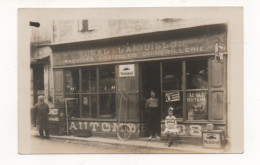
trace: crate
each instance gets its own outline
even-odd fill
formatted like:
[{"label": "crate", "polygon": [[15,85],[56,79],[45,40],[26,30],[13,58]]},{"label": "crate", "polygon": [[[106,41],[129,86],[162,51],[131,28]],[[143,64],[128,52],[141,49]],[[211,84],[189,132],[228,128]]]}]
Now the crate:
[{"label": "crate", "polygon": [[206,131],[202,131],[202,143],[204,148],[220,149],[224,147],[225,145],[225,138],[224,131],[222,130],[214,130],[208,131],[210,130],[204,130]]}]

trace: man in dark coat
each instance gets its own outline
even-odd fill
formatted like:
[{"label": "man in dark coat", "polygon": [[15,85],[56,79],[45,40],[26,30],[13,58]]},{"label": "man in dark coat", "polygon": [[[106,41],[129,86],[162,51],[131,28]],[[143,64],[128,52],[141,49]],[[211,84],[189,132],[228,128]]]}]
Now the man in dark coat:
[{"label": "man in dark coat", "polygon": [[49,125],[48,118],[49,108],[48,104],[44,103],[44,96],[39,96],[38,100],[40,101],[35,105],[36,122],[37,125],[39,129],[39,133],[41,138],[43,139],[43,129],[45,132],[46,138],[49,139]]}]

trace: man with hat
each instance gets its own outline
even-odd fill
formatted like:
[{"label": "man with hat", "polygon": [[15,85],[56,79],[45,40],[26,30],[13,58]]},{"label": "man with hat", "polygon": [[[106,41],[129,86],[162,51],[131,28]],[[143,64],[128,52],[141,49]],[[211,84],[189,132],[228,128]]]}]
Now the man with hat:
[{"label": "man with hat", "polygon": [[37,127],[39,130],[40,138],[44,139],[43,133],[43,129],[45,132],[46,139],[49,139],[49,125],[48,118],[49,108],[48,103],[47,105],[44,101],[44,95],[43,97],[42,95],[38,97],[38,101],[39,101],[35,106],[36,121]]}]

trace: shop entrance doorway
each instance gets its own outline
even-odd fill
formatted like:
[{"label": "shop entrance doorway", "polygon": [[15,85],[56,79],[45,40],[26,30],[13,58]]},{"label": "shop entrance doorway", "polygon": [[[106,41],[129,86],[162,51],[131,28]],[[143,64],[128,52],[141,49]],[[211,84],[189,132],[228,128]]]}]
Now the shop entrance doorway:
[{"label": "shop entrance doorway", "polygon": [[[158,62],[146,62],[148,63],[144,63],[140,64],[141,72],[141,89],[142,107],[142,120],[146,123],[148,119],[148,115],[145,109],[145,106],[146,100],[150,98],[150,92],[151,90],[155,91],[156,97],[157,98],[159,99],[159,105],[161,101],[160,98],[161,98],[160,94],[161,95],[160,74],[160,63]],[[148,136],[147,132],[149,130],[145,129],[147,130],[145,133],[144,131],[144,136]],[[160,123],[158,123],[158,124],[159,130],[160,128]],[[158,116],[159,119],[162,119],[160,118],[162,117]],[[160,130],[159,131],[160,134]],[[160,108],[160,105],[159,106]]]}]

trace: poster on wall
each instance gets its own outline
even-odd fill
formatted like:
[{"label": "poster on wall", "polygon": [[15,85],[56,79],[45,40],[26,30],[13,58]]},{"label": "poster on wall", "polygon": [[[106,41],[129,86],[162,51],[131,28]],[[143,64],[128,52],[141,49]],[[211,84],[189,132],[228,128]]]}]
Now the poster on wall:
[{"label": "poster on wall", "polygon": [[180,95],[179,91],[172,91],[174,92],[170,92],[165,94],[165,98],[166,102],[173,102],[180,101]]},{"label": "poster on wall", "polygon": [[190,91],[188,92],[187,93],[187,104],[188,116],[188,120],[206,120],[207,118],[207,92],[205,91]]}]

